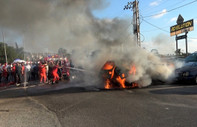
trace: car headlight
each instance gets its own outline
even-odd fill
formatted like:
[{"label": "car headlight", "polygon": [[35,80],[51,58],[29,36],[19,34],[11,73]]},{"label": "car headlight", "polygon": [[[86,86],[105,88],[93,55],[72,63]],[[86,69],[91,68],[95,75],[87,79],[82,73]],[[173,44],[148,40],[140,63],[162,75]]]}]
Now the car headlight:
[{"label": "car headlight", "polygon": [[183,75],[185,77],[189,76],[189,72],[184,72]]},{"label": "car headlight", "polygon": [[185,76],[189,76],[189,72],[185,72]]}]

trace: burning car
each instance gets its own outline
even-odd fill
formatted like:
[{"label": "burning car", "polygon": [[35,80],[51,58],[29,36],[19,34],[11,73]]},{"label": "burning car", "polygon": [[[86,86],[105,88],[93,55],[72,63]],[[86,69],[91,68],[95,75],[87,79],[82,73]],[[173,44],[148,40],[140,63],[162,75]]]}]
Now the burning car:
[{"label": "burning car", "polygon": [[120,68],[116,66],[114,61],[107,61],[103,66],[101,69],[101,75],[103,79],[105,84],[104,88],[106,89],[117,88],[133,88],[139,86],[135,83],[129,83],[126,81],[126,77],[124,73],[121,72]]}]

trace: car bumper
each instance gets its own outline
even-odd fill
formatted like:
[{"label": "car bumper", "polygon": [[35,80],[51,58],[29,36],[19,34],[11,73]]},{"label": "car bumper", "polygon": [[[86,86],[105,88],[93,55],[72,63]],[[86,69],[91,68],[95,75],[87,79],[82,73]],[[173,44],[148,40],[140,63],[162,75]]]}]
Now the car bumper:
[{"label": "car bumper", "polygon": [[195,76],[184,76],[180,77],[177,77],[176,80],[179,81],[184,81],[191,82],[195,80]]}]

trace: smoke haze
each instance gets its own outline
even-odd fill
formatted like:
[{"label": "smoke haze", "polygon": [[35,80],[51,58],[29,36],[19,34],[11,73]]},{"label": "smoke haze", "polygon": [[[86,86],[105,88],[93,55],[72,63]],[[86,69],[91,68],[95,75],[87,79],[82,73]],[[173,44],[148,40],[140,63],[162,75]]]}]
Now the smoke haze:
[{"label": "smoke haze", "polygon": [[[131,24],[129,20],[120,19],[116,18],[112,19],[98,19],[93,16],[91,12],[94,10],[102,9],[110,5],[103,0],[32,0],[0,0],[0,28],[7,32],[11,32],[13,36],[8,38],[18,37],[22,37],[25,44],[25,50],[33,52],[42,52],[47,50],[55,53],[61,47],[73,52],[72,57],[73,61],[76,65],[81,66],[93,72],[97,72],[107,60],[115,60],[116,62],[123,70],[131,64],[135,64],[137,68],[137,72],[136,76],[129,76],[128,81],[137,81],[144,86],[151,84],[151,78],[159,75],[162,79],[167,79],[170,74],[171,74],[172,70],[166,66],[160,66],[162,63],[158,57],[153,55],[142,49],[136,47],[136,44],[129,32],[126,30]],[[161,41],[156,38],[156,42]]]},{"label": "smoke haze", "polygon": [[[174,48],[175,44],[172,42],[174,42],[168,35],[164,34],[158,34],[157,36],[152,39],[154,47],[158,50],[159,50],[159,53],[164,54],[174,54]],[[169,48],[166,48],[167,47]]]}]

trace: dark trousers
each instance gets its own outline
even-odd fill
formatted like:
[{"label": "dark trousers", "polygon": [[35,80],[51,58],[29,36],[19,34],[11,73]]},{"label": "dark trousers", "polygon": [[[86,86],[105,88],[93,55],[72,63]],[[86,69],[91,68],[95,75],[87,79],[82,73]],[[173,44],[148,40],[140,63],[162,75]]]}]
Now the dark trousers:
[{"label": "dark trousers", "polygon": [[16,73],[16,76],[15,80],[16,78],[16,83],[21,83],[22,78],[22,74],[20,73]]}]

